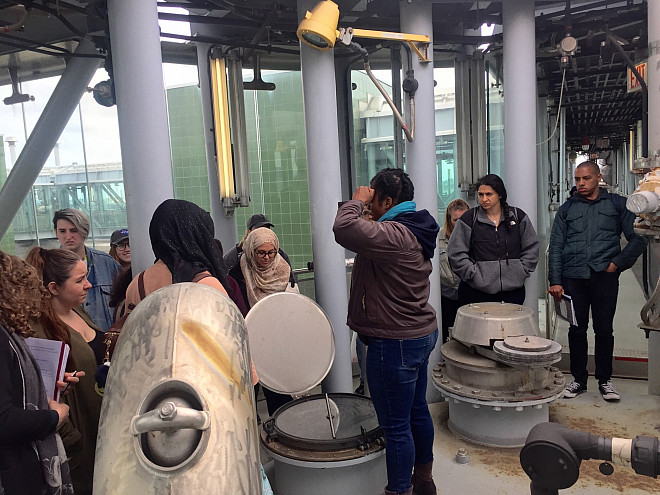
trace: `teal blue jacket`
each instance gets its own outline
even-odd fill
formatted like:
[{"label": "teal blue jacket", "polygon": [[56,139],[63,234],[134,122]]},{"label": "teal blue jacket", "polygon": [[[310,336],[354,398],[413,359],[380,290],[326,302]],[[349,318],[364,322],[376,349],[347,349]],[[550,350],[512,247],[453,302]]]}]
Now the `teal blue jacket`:
[{"label": "teal blue jacket", "polygon": [[[576,193],[557,211],[551,232],[548,262],[549,269],[548,276],[550,285],[562,285],[562,278],[590,279],[592,269],[597,272],[605,271],[611,262],[615,264],[620,272],[630,268],[645,249],[647,242],[646,238],[635,233],[633,227],[635,215],[625,208],[625,198],[608,192],[602,187],[596,200],[588,200]],[[628,242],[625,248],[621,251],[620,238],[623,232]]]}]

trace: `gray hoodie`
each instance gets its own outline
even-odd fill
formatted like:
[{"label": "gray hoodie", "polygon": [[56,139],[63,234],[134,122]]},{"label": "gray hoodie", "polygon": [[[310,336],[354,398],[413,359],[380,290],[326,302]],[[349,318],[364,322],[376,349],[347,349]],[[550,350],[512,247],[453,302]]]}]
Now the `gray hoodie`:
[{"label": "gray hoodie", "polygon": [[497,228],[488,218],[484,209],[480,205],[464,213],[458,221],[449,241],[447,252],[452,269],[461,279],[475,289],[490,294],[518,289],[523,286],[526,278],[535,270],[539,256],[539,242],[534,228],[528,216],[521,209],[510,207],[509,217],[504,219],[503,214]]}]

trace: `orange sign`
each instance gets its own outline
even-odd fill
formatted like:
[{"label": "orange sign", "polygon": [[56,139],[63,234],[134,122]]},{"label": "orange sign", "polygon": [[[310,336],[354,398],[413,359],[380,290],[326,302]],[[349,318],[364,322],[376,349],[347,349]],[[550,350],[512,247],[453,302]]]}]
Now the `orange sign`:
[{"label": "orange sign", "polygon": [[[632,72],[629,67],[627,70],[627,91],[632,92],[641,91],[641,85],[636,76]],[[634,66],[646,83],[647,81],[647,62],[643,62]]]}]

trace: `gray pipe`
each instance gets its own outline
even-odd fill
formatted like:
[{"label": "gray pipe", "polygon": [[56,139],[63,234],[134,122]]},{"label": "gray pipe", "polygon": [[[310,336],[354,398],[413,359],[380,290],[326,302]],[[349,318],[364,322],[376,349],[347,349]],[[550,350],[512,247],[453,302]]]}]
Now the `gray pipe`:
[{"label": "gray pipe", "polygon": [[[74,56],[68,61],[67,66],[12,169],[0,193],[0,239],[4,236],[24,200],[61,135],[92,78],[99,66],[101,58],[79,57]],[[86,39],[82,39],[76,49],[73,55],[85,55],[96,54],[95,44]]]}]

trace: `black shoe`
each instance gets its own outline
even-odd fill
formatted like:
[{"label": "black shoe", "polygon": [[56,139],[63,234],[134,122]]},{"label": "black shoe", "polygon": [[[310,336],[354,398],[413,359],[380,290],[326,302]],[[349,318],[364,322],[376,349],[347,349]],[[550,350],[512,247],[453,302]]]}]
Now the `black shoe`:
[{"label": "black shoe", "polygon": [[573,398],[582,393],[587,392],[587,386],[580,383],[576,381],[571,381],[565,388],[563,398]]},{"label": "black shoe", "polygon": [[615,401],[620,400],[620,395],[615,389],[612,383],[608,380],[606,382],[599,384],[599,390],[604,400],[609,401]]},{"label": "black shoe", "polygon": [[359,385],[355,390],[354,394],[364,395],[364,385]]}]

